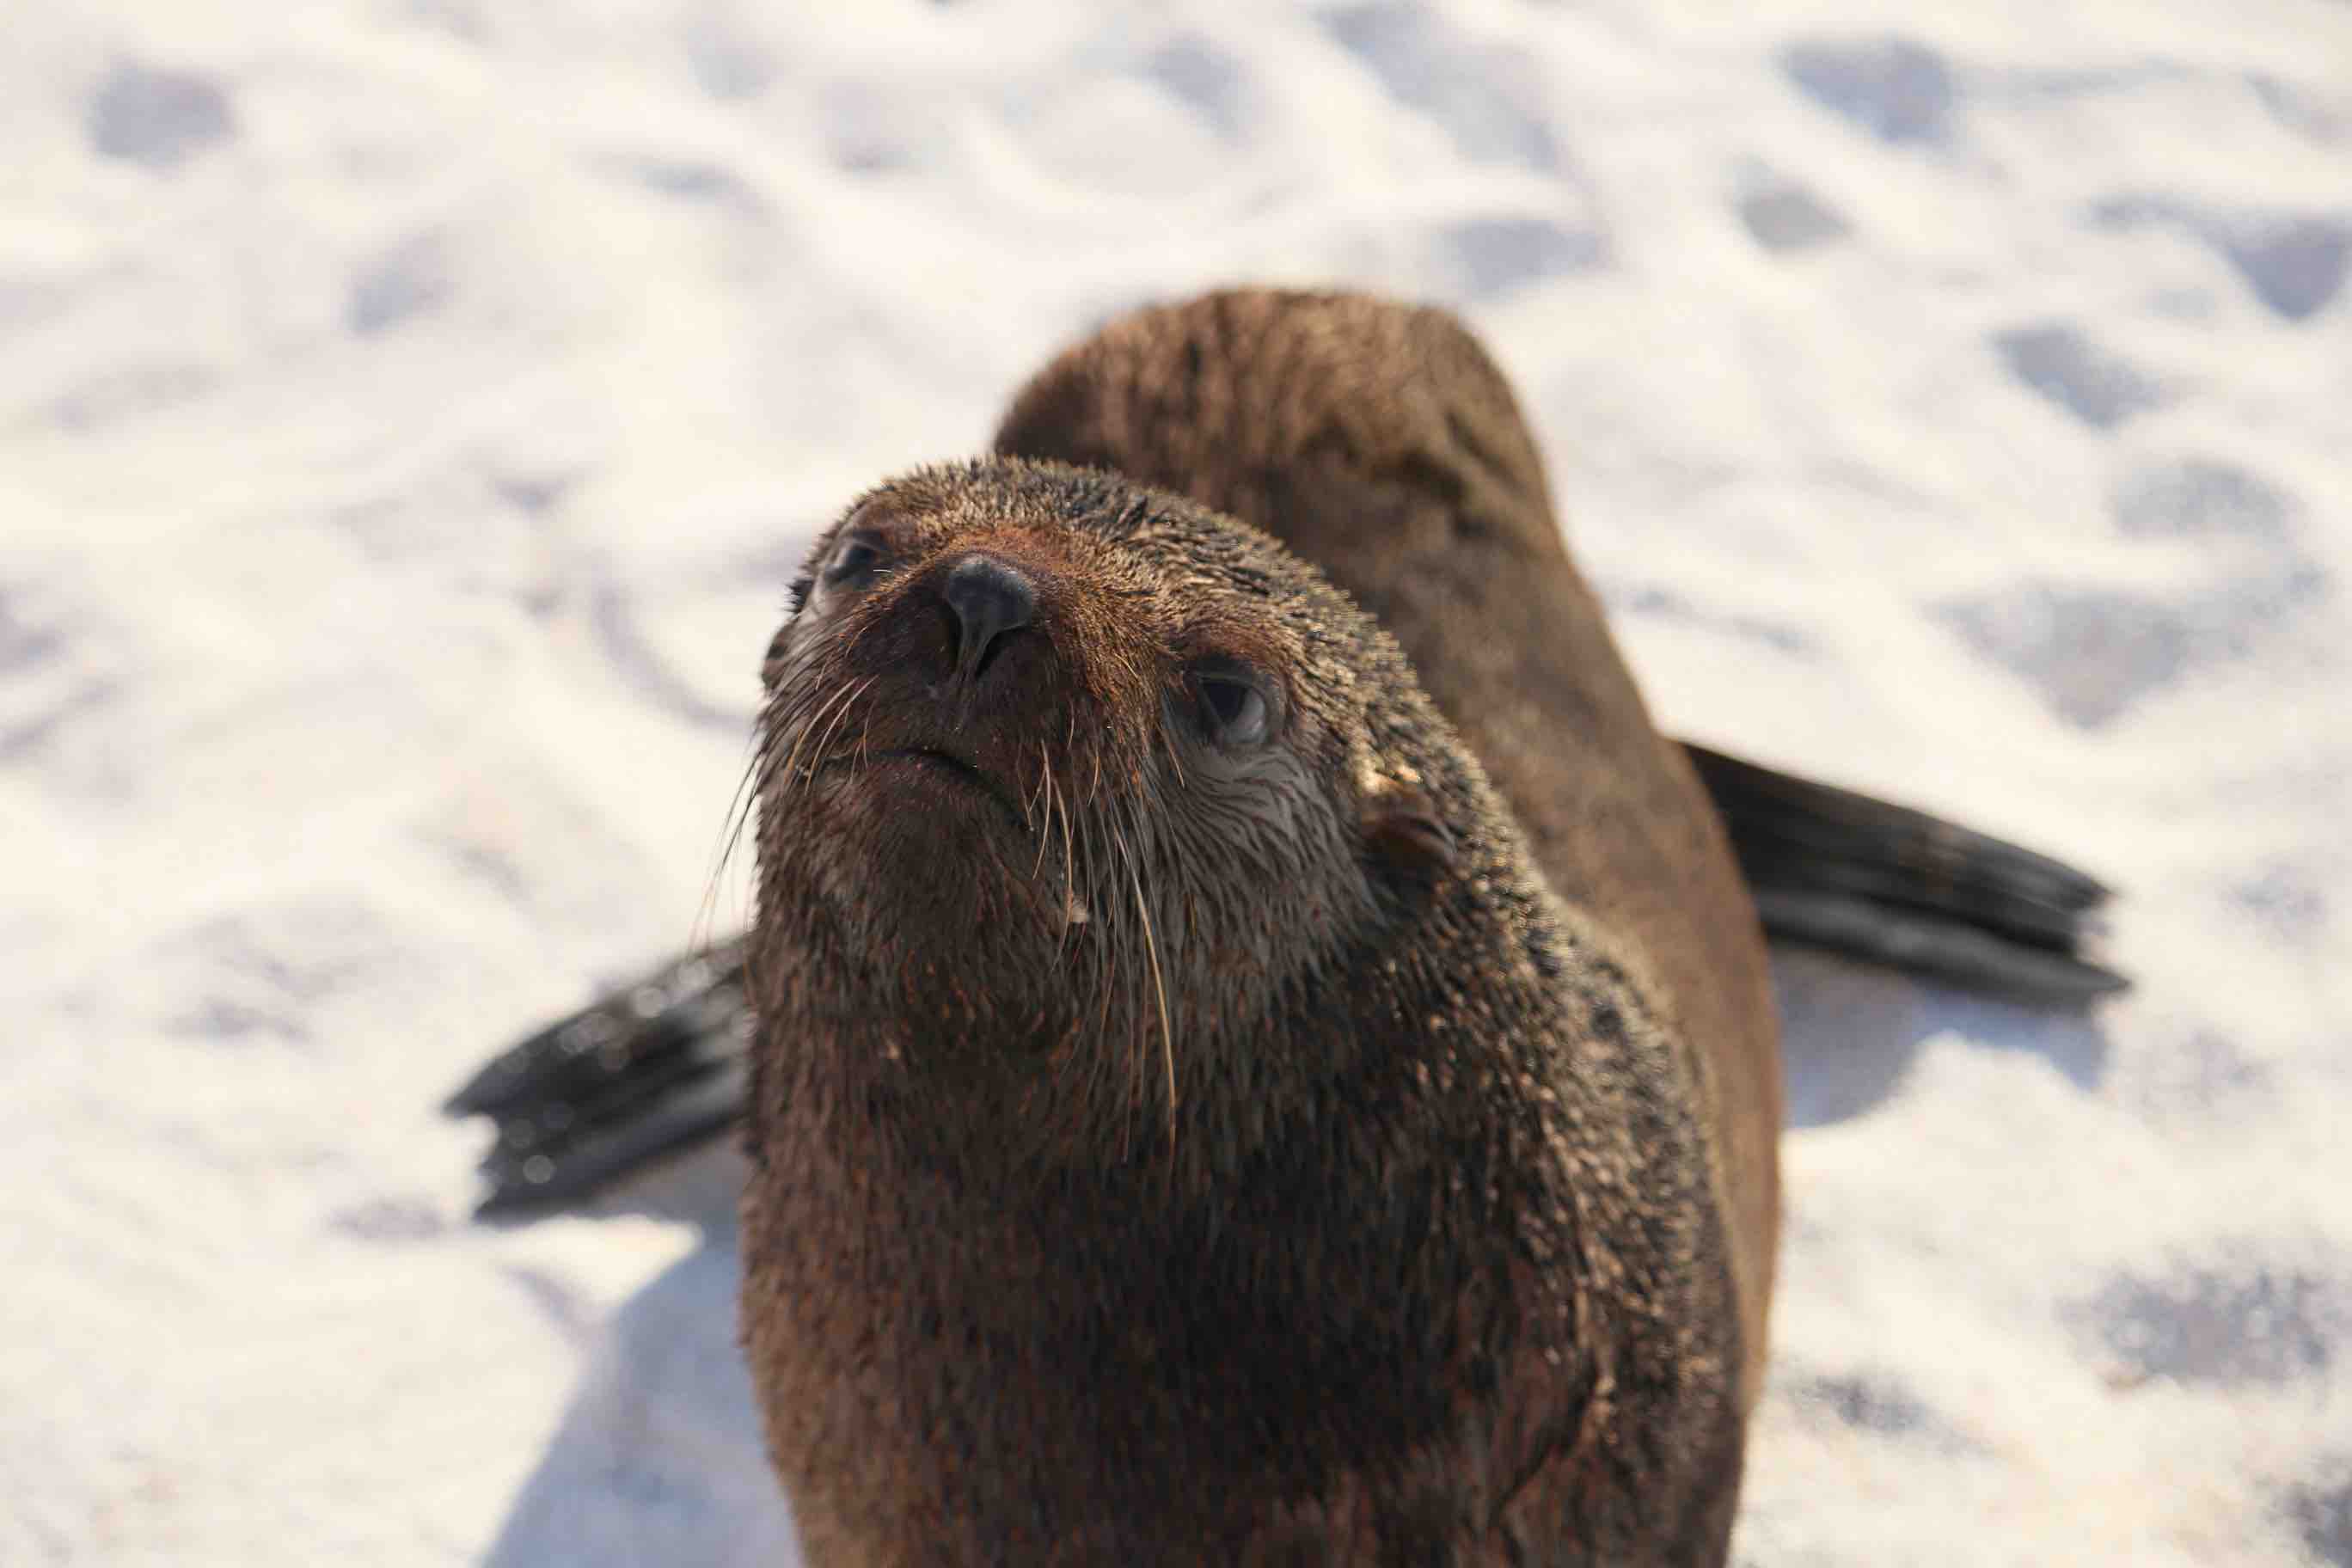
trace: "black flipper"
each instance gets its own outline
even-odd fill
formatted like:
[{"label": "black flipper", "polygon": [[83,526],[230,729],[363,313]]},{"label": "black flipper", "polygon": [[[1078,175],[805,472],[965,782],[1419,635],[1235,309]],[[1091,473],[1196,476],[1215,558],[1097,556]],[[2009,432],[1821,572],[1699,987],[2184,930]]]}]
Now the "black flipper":
[{"label": "black flipper", "polygon": [[642,1168],[717,1136],[738,1119],[747,1089],[751,1012],[742,986],[742,943],[740,938],[677,961],[539,1031],[487,1064],[444,1105],[451,1116],[486,1115],[492,1120],[496,1138],[480,1164],[488,1190],[477,1210],[479,1218],[515,1216],[574,1204]]},{"label": "black flipper", "polygon": [[[1723,816],[1769,937],[1823,948],[1957,984],[2055,1005],[2078,1005],[2128,984],[2084,952],[2107,889],[2090,876],[2049,858],[1908,808],[1761,767],[1695,744],[1685,746]],[[582,1203],[638,1171],[719,1136],[739,1118],[747,1091],[751,1012],[743,989],[740,937],[671,963],[525,1039],[487,1065],[446,1103],[450,1115],[490,1117],[496,1139],[480,1164],[488,1189],[477,1212],[483,1217],[520,1216]]]},{"label": "black flipper", "polygon": [[1912,809],[1778,772],[1686,742],[1684,746],[1722,816],[1769,938],[1823,948],[1953,984],[2051,1005],[2077,1005],[2126,987],[2129,982],[2086,952],[2110,890],[2092,877],[2049,857]]}]

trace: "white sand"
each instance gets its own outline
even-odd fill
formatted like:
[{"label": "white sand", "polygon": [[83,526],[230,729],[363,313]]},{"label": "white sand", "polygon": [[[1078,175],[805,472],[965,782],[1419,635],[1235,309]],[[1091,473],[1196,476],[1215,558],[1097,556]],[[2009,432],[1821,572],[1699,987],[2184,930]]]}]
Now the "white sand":
[{"label": "white sand", "polygon": [[8,6],[0,81],[0,990],[14,1021],[0,1093],[0,1563],[527,1563],[751,1561],[775,1520],[729,1348],[732,1257],[650,1220],[570,1221],[489,1235],[463,1222],[478,1133],[437,1120],[436,1100],[511,1034],[689,936],[741,752],[755,664],[809,529],[874,477],[976,447],[1021,376],[1112,309],[1223,280],[1347,280],[1458,304],[1507,363],[1546,440],[1577,543],[1664,718],[1691,733],[1939,808],[2087,861],[2126,889],[2113,952],[2142,988],[2086,1023],[2032,1016],[1814,962],[1789,963],[1791,1201],[1776,1359],[1738,1552],[1753,1564],[2352,1562],[2352,647],[2345,637],[2352,555],[2352,9],[2323,0],[2058,0],[1898,9],[1900,37],[1866,5],[1500,6],[1260,15],[1204,4],[1118,26],[1097,5],[375,0],[336,6],[97,0]]}]

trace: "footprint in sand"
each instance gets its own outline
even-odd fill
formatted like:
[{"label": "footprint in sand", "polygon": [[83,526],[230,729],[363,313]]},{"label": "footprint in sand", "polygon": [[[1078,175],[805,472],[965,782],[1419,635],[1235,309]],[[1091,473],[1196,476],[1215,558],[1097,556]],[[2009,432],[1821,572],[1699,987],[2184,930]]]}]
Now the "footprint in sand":
[{"label": "footprint in sand", "polygon": [[2111,430],[2137,414],[2161,406],[2168,397],[2157,379],[2121,355],[2103,347],[2070,322],[2053,321],[2027,324],[1993,333],[1991,342],[2014,379],[2095,430]]},{"label": "footprint in sand", "polygon": [[1392,98],[1436,121],[1450,133],[1462,155],[1475,162],[1516,163],[1541,173],[1559,173],[1564,162],[1561,148],[1549,124],[1543,86],[1523,59],[1505,48],[1485,47],[1458,35],[1440,17],[1397,5],[1374,5],[1340,11],[1325,20],[1331,36],[1363,61]]},{"label": "footprint in sand", "polygon": [[1790,80],[1815,101],[1889,144],[1937,145],[1950,140],[1958,96],[1951,71],[1941,54],[1901,36],[1873,38],[1811,38],[1794,41],[1781,52],[1781,65]]},{"label": "footprint in sand", "polygon": [[1734,202],[1734,212],[1755,242],[1765,250],[1778,255],[1790,255],[1814,249],[1844,238],[1853,229],[1843,215],[1800,182],[1769,170],[1759,169],[1751,173]]},{"label": "footprint in sand", "polygon": [[152,67],[130,59],[116,63],[92,94],[87,110],[86,132],[91,148],[101,156],[169,173],[202,153],[232,138],[236,131],[236,118],[228,94],[211,79],[191,72]]},{"label": "footprint in sand", "polygon": [[2153,1273],[2119,1272],[2067,1311],[2076,1325],[2134,1377],[2165,1377],[2183,1384],[2277,1385],[2320,1379],[2329,1370],[2344,1336],[2352,1331],[2352,1280],[2285,1264],[2273,1247],[2265,1256],[2233,1250]]}]

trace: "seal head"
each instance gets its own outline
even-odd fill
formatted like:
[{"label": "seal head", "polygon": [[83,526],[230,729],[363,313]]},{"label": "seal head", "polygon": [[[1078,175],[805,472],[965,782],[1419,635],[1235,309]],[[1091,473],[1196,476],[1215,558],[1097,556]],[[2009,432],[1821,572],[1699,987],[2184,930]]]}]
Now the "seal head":
[{"label": "seal head", "polygon": [[1448,764],[1407,744],[1430,715],[1374,715],[1372,667],[1398,664],[1393,647],[1308,571],[1257,532],[1177,500],[1054,466],[1004,461],[922,472],[867,494],[818,543],[768,659],[760,772],[762,931],[793,948],[794,1007],[839,994],[866,1042],[857,1076],[911,1097],[937,1074],[999,1100],[987,1134],[1008,1146],[1155,1129],[1180,1144],[1183,1103],[1271,1068],[1250,1058],[1268,1019],[1346,971],[1356,950],[1415,901],[1454,846],[1421,780]]}]

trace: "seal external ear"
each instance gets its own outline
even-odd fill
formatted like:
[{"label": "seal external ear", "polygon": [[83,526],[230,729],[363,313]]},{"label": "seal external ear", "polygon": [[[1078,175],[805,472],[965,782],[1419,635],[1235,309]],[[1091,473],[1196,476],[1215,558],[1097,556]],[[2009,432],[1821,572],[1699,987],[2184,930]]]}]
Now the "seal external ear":
[{"label": "seal external ear", "polygon": [[1420,788],[1382,778],[1367,790],[1360,822],[1363,845],[1370,862],[1387,880],[1422,887],[1433,885],[1453,870],[1459,856],[1457,838],[1439,815],[1434,800]]}]

